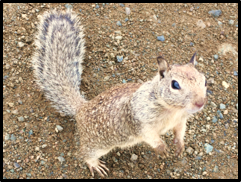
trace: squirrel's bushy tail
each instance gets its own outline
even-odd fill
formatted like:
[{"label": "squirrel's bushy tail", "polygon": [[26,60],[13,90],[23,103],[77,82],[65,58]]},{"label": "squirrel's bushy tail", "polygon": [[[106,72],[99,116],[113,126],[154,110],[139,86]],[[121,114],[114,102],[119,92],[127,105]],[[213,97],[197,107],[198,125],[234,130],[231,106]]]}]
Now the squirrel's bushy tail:
[{"label": "squirrel's bushy tail", "polygon": [[79,90],[80,80],[81,82],[82,67],[81,63],[83,62],[85,50],[84,43],[85,45],[83,29],[76,14],[69,10],[65,12],[53,10],[49,12],[45,12],[41,18],[36,37],[35,42],[37,49],[32,61],[37,84],[38,84],[45,93],[46,97],[52,101],[54,106],[60,113],[64,113],[68,115],[75,115],[78,109],[85,100],[81,97]]}]

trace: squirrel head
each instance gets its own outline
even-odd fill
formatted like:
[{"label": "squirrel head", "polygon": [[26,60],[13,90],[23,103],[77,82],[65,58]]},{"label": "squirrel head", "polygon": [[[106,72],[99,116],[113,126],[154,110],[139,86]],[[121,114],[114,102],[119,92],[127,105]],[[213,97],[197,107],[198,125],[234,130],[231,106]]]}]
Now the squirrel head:
[{"label": "squirrel head", "polygon": [[205,76],[196,69],[194,65],[196,58],[196,52],[192,57],[189,63],[185,65],[180,65],[176,64],[169,66],[166,60],[161,56],[157,56],[158,67],[158,71],[160,76],[160,80],[158,82],[158,87],[157,96],[159,97],[163,104],[170,108],[181,108],[185,109],[187,113],[191,114],[202,110],[207,100],[206,94],[207,86]]}]

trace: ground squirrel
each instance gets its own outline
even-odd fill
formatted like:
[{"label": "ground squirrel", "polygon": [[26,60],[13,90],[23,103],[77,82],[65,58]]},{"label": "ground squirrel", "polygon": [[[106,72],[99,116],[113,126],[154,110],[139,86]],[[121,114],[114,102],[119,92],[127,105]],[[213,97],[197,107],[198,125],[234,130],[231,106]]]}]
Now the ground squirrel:
[{"label": "ground squirrel", "polygon": [[64,113],[75,117],[80,138],[79,156],[86,162],[93,177],[95,169],[102,176],[106,175],[109,170],[99,158],[107,153],[115,147],[128,147],[141,142],[145,142],[154,148],[155,152],[165,157],[168,153],[166,144],[159,136],[164,135],[168,130],[173,129],[175,137],[173,142],[177,145],[176,154],[179,155],[183,152],[184,146],[184,137],[187,118],[192,114],[202,110],[206,102],[206,85],[205,76],[194,68],[194,64],[196,57],[196,52],[192,57],[189,63],[185,65],[169,65],[162,56],[157,56],[158,69],[158,73],[153,79],[142,84],[134,83],[129,83],[116,86],[100,94],[90,101],[85,100],[80,94],[79,89],[82,71],[82,64],[84,57],[85,45],[83,29],[76,14],[69,9],[65,12],[61,11],[52,10],[44,13],[38,26],[38,30],[35,41],[36,51],[32,60],[35,78],[37,83],[45,93],[46,97],[52,101],[54,106],[60,113]]}]

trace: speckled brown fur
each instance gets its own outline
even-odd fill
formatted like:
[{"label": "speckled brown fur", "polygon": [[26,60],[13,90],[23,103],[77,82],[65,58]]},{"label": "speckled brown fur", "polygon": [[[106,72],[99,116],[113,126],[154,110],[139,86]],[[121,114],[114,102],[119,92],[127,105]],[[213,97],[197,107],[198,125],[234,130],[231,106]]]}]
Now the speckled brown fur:
[{"label": "speckled brown fur", "polygon": [[[138,132],[136,128],[135,124],[132,120],[132,115],[130,107],[130,99],[132,98],[132,94],[141,86],[141,84],[133,83],[125,84],[113,87],[105,92],[101,93],[89,102],[83,104],[76,116],[76,120],[78,124],[78,128],[81,138],[81,143],[84,147],[87,144],[91,144],[93,148],[100,148],[107,149],[118,144],[120,145],[126,141],[130,135],[136,135]],[[85,154],[81,155],[84,156]]]}]

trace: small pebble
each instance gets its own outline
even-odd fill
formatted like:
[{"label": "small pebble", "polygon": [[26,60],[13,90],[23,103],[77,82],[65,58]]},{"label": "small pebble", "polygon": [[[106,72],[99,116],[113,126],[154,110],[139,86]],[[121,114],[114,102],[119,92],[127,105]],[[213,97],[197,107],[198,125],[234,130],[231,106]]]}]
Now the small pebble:
[{"label": "small pebble", "polygon": [[226,107],[226,105],[221,103],[220,105],[220,109],[225,109]]},{"label": "small pebble", "polygon": [[59,156],[58,159],[61,163],[61,164],[66,160],[61,156]]},{"label": "small pebble", "polygon": [[213,123],[216,123],[217,121],[217,117],[215,115],[212,120]]},{"label": "small pebble", "polygon": [[121,22],[119,21],[117,21],[116,25],[121,26],[122,26]]},{"label": "small pebble", "polygon": [[193,153],[194,149],[192,147],[188,147],[186,150],[186,152],[190,155]]},{"label": "small pebble", "polygon": [[112,159],[114,163],[115,161],[115,163],[119,161],[113,156]]},{"label": "small pebble", "polygon": [[197,160],[201,160],[203,158],[200,156],[196,156],[195,159]]},{"label": "small pebble", "polygon": [[131,159],[133,161],[137,160],[138,156],[136,154],[132,154]]},{"label": "small pebble", "polygon": [[56,125],[55,131],[57,132],[57,133],[62,131],[63,129],[63,127],[59,125]]},{"label": "small pebble", "polygon": [[122,3],[120,3],[118,4],[122,7],[124,7],[126,6]]},{"label": "small pebble", "polygon": [[111,76],[108,76],[104,77],[103,81],[108,81],[110,77]]},{"label": "small pebble", "polygon": [[29,136],[30,136],[34,133],[33,132],[31,129],[29,132]]},{"label": "small pebble", "polygon": [[214,169],[213,170],[214,172],[218,172],[218,166],[215,165]]},{"label": "small pebble", "polygon": [[18,110],[16,110],[18,109],[14,110],[11,112],[15,115],[18,115]]},{"label": "small pebble", "polygon": [[212,151],[213,150],[213,146],[207,143],[206,144],[205,142],[204,147],[206,151],[206,153],[208,153]]},{"label": "small pebble", "polygon": [[39,151],[40,149],[37,145],[35,148],[35,151]]},{"label": "small pebble", "polygon": [[126,83],[126,80],[124,78],[122,82],[125,83]]},{"label": "small pebble", "polygon": [[229,84],[227,82],[223,81],[222,82],[222,86],[225,87],[226,90],[229,86]]},{"label": "small pebble", "polygon": [[20,116],[19,118],[18,116],[18,121],[23,122],[24,121],[24,117]]},{"label": "small pebble", "polygon": [[19,168],[20,166],[18,163],[14,162],[14,166],[15,168]]},{"label": "small pebble", "polygon": [[98,9],[99,7],[99,5],[96,5],[95,8]]},{"label": "small pebble", "polygon": [[190,42],[190,46],[194,46],[194,43],[192,42]]},{"label": "small pebble", "polygon": [[6,134],[5,136],[5,140],[9,140],[10,138],[10,134]]},{"label": "small pebble", "polygon": [[220,119],[223,119],[223,115],[222,115],[221,111],[218,110],[217,113],[218,111],[218,115]]},{"label": "small pebble", "polygon": [[121,40],[122,38],[122,36],[116,36],[115,39],[117,40]]},{"label": "small pebble", "polygon": [[165,39],[163,35],[161,36],[157,36],[157,40],[162,41],[162,42],[166,40]]},{"label": "small pebble", "polygon": [[125,18],[125,22],[128,21],[128,18]]},{"label": "small pebble", "polygon": [[13,134],[11,134],[11,138],[9,138],[13,141],[17,140],[16,139],[15,135]]},{"label": "small pebble", "polygon": [[24,43],[22,42],[18,42],[18,47],[20,47],[20,48],[24,46]]},{"label": "small pebble", "polygon": [[44,144],[40,147],[45,148],[47,147],[47,144]]},{"label": "small pebble", "polygon": [[197,24],[198,27],[202,28],[202,29],[206,27],[205,23],[201,20],[198,20],[196,24]]},{"label": "small pebble", "polygon": [[207,90],[207,94],[208,93],[212,95],[214,93],[210,90]]},{"label": "small pebble", "polygon": [[129,13],[131,12],[129,7],[127,7],[125,8],[126,14],[127,15],[131,14]]},{"label": "small pebble", "polygon": [[214,55],[214,59],[218,60],[216,59],[218,59],[218,55],[216,54]]},{"label": "small pebble", "polygon": [[13,107],[14,105],[14,103],[8,103],[9,107]]},{"label": "small pebble", "polygon": [[208,84],[214,84],[214,78],[209,78],[207,81]]},{"label": "small pebble", "polygon": [[228,130],[229,125],[227,122],[225,125],[226,130],[227,128]]},{"label": "small pebble", "polygon": [[234,76],[238,76],[238,74],[235,70],[234,72]]},{"label": "small pebble", "polygon": [[222,11],[220,10],[212,10],[207,13],[211,14],[213,17],[219,17],[222,13]]},{"label": "small pebble", "polygon": [[123,60],[123,56],[117,56],[117,60],[118,62],[122,62]]},{"label": "small pebble", "polygon": [[225,115],[228,114],[228,110],[225,110],[224,113]]},{"label": "small pebble", "polygon": [[221,26],[222,26],[222,22],[218,21],[218,25]]},{"label": "small pebble", "polygon": [[14,169],[10,169],[10,172],[13,173],[14,173]]},{"label": "small pebble", "polygon": [[234,20],[229,20],[228,24],[229,23],[231,25],[235,24],[234,23]]},{"label": "small pebble", "polygon": [[73,7],[73,6],[69,4],[65,4],[65,7],[68,9],[72,9]]},{"label": "small pebble", "polygon": [[213,107],[217,107],[217,105],[213,102],[212,102],[209,104]]}]

